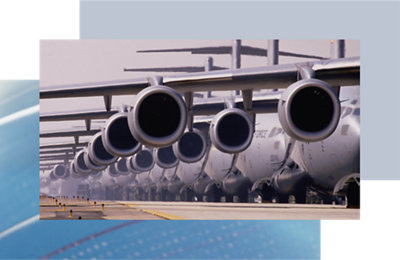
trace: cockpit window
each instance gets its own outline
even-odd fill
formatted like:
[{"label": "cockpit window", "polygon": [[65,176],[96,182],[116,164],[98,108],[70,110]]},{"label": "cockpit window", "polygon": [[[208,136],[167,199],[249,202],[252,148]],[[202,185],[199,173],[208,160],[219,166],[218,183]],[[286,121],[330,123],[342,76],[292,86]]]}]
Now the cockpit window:
[{"label": "cockpit window", "polygon": [[355,108],[357,109],[354,109],[353,115],[360,115],[360,108]]}]

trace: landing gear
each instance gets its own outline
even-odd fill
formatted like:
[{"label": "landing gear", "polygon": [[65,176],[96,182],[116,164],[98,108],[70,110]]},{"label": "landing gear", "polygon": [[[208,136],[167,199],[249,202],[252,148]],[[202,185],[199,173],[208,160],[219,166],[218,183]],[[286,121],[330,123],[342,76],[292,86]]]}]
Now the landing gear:
[{"label": "landing gear", "polygon": [[295,198],[295,203],[301,204],[305,204],[306,202],[307,194],[307,190],[305,187],[304,189],[300,189],[300,190],[293,194]]},{"label": "landing gear", "polygon": [[289,201],[289,195],[283,195],[281,194],[277,196],[278,202],[281,203],[288,203]]},{"label": "landing gear", "polygon": [[147,200],[150,201],[155,201],[156,199],[156,192],[155,188],[149,188],[148,192],[148,196]]},{"label": "landing gear", "polygon": [[350,208],[360,208],[360,188],[359,184],[355,182],[352,182],[348,184],[347,195],[346,193],[347,201],[347,207]]},{"label": "landing gear", "polygon": [[245,202],[249,202],[249,193],[247,190],[242,192],[238,195],[239,202],[243,203]]},{"label": "landing gear", "polygon": [[193,190],[189,188],[188,188],[186,189],[182,192],[182,193],[180,197],[181,197],[181,201],[187,201],[189,202],[194,201],[194,197],[195,195]]},{"label": "landing gear", "polygon": [[225,197],[225,202],[233,202],[233,197],[235,196],[226,194]]},{"label": "landing gear", "polygon": [[[247,201],[253,202],[257,202],[255,200],[260,197],[261,197],[261,201],[264,203],[271,203],[273,202],[275,197],[276,197],[276,193],[271,187],[266,184],[263,184],[263,185],[253,192],[249,193],[247,193]],[[245,199],[244,197],[243,200]]]},{"label": "landing gear", "polygon": [[223,195],[223,193],[221,189],[214,184],[207,190],[206,197],[207,202],[221,202],[221,198]]},{"label": "landing gear", "polygon": [[168,201],[168,190],[166,189],[161,189],[158,195],[158,199],[161,201]]}]

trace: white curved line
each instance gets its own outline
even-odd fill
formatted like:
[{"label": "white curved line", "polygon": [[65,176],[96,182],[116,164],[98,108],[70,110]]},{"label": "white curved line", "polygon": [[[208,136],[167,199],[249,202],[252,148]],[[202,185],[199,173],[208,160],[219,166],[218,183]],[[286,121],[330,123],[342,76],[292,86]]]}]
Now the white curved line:
[{"label": "white curved line", "polygon": [[4,231],[0,233],[0,240],[9,235],[31,224],[39,220],[40,219],[39,215],[36,215],[23,221],[15,225]]},{"label": "white curved line", "polygon": [[2,118],[0,118],[0,126],[1,126],[19,119],[27,116],[31,115],[40,111],[39,106],[40,105],[36,105],[19,111],[12,114],[6,116]]}]

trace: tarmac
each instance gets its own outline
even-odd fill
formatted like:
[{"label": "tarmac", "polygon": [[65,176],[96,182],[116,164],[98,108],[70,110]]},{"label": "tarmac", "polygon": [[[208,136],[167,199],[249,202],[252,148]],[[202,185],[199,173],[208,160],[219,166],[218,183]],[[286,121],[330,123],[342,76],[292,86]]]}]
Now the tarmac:
[{"label": "tarmac", "polygon": [[40,219],[47,220],[57,220],[55,219],[72,220],[106,219],[115,220],[225,220],[334,220],[355,220],[360,219],[360,209],[349,209],[342,205],[302,204],[258,203],[245,203],[181,202],[139,201],[93,201],[83,198],[76,199],[58,198],[57,201],[53,198],[40,198]]}]

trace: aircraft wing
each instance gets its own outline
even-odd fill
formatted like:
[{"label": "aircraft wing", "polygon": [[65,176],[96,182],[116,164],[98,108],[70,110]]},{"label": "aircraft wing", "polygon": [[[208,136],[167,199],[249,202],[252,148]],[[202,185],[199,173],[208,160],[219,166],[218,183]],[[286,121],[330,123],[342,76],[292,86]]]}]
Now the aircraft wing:
[{"label": "aircraft wing", "polygon": [[[96,109],[91,111],[69,112],[40,114],[40,121],[44,122],[55,121],[91,120],[98,119],[106,119],[119,112],[116,108],[110,111],[105,111],[100,109]],[[203,99],[196,101],[192,108],[193,115],[197,116],[214,115],[226,108],[225,100],[221,98],[211,98],[207,99]],[[280,92],[258,96],[254,96],[252,101],[253,107],[253,111],[256,113],[274,113],[277,111],[277,107]],[[240,109],[244,109],[243,99],[240,97],[234,101],[236,107]],[[69,131],[70,135],[81,135],[89,131]],[[40,137],[49,137],[49,133],[42,133],[45,135]]]},{"label": "aircraft wing", "polygon": [[[250,68],[231,70],[225,70],[167,76],[163,78],[161,83],[170,87],[181,93],[189,92],[212,91],[243,90],[250,89],[254,90],[261,89],[276,89],[285,88],[297,81],[300,77],[300,71],[305,67],[312,70],[316,78],[324,81],[332,86],[336,86],[359,85],[360,65],[360,60],[358,56],[354,58],[348,58],[329,60],[324,60],[302,63],[278,65],[255,68]],[[151,79],[135,79],[131,80],[118,80],[106,82],[94,82],[82,84],[54,86],[41,86],[40,99],[75,97],[100,96],[125,95],[136,94],[145,88],[151,85]]]},{"label": "aircraft wing", "polygon": [[[164,49],[146,50],[142,50],[136,51],[139,53],[154,53],[177,52],[189,52],[192,54],[232,54],[232,46],[217,46],[215,47],[210,47],[188,48]],[[246,45],[240,47],[240,51],[242,55],[257,56],[268,56],[268,50],[263,48],[259,48],[250,46],[244,46]],[[325,59],[324,57],[312,55],[296,53],[284,51],[279,51],[279,56],[287,56],[301,58],[321,59]]]}]

